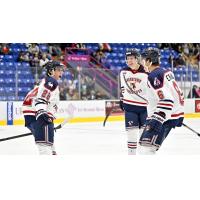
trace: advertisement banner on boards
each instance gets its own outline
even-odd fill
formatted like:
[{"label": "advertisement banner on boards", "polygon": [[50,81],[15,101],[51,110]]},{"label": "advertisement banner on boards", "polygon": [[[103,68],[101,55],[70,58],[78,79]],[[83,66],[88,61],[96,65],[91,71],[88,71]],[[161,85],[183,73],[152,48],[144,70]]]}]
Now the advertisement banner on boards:
[{"label": "advertisement banner on boards", "polygon": [[7,125],[13,125],[13,102],[7,102]]}]

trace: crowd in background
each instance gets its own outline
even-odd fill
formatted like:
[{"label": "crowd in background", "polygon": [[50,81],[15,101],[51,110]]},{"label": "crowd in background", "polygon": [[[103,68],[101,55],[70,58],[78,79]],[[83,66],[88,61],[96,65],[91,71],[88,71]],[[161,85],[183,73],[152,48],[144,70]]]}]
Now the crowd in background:
[{"label": "crowd in background", "polygon": [[[50,60],[57,60],[64,63],[65,48],[72,48],[83,49],[85,48],[84,44],[80,43],[46,43],[45,46],[47,47],[45,50],[41,49],[39,44],[35,43],[26,43],[26,50],[18,52],[18,55],[16,61],[19,62],[26,62],[30,64],[31,70],[34,77],[36,79],[36,77],[40,79],[43,76],[39,76],[42,74],[43,66]],[[60,100],[76,100],[80,99],[84,100],[86,99],[90,100],[97,99],[105,99],[106,97],[100,91],[95,88],[95,80],[88,76],[83,76],[78,78],[77,70],[71,70],[69,65],[67,69],[70,74],[70,79],[63,78],[63,79],[60,83]],[[0,43],[0,54],[5,55],[10,54],[10,43]],[[37,79],[34,85],[39,84]]]},{"label": "crowd in background", "polygon": [[94,77],[91,77],[84,74],[85,75],[81,74],[78,70],[72,68],[68,68],[67,71],[71,73],[70,74],[71,78],[66,78],[65,76],[64,80],[63,78],[59,85],[60,87],[60,100],[95,100],[95,99],[99,100],[104,99],[108,99],[108,97],[97,89],[96,86],[96,81]]},{"label": "crowd in background", "polygon": [[200,59],[200,44],[196,43],[162,43],[158,44],[160,49],[167,49],[171,50],[172,49],[179,53],[177,58],[175,58],[172,56],[170,56],[170,64],[173,60],[174,67],[178,67],[183,66],[190,65],[190,66],[198,68],[199,67]]},{"label": "crowd in background", "polygon": [[187,97],[188,98],[200,98],[200,87],[196,85],[193,85],[193,86]]},{"label": "crowd in background", "polygon": [[[66,64],[65,61],[65,48],[86,49],[85,44],[81,43],[45,43],[46,48],[42,49],[40,43],[25,43],[26,47],[24,51],[19,51],[16,61],[19,62],[29,62],[31,69],[35,79],[35,75],[40,78],[44,65],[50,60],[57,60]],[[77,76],[79,74],[78,70],[74,69],[69,65],[67,63],[67,69],[70,74],[70,79],[68,79],[65,76],[60,84],[60,100],[76,100],[80,99],[84,100],[86,99],[90,100],[97,99],[107,99],[108,97],[97,89],[95,85],[95,78],[84,75]],[[178,53],[178,57],[173,57],[173,55],[169,55],[170,63],[173,62],[174,67],[177,67],[186,65],[190,65],[197,68],[199,67],[200,59],[200,45],[193,43],[161,43],[157,46],[161,49],[165,49],[174,50]],[[100,67],[105,63],[106,59],[106,52],[112,53],[112,49],[109,43],[98,43],[99,47],[94,51],[90,52],[91,63],[95,64],[96,67]],[[12,53],[10,49],[10,43],[0,43],[0,55],[6,55]],[[200,97],[200,91],[199,87],[195,85],[190,92],[188,98],[193,97],[197,98]]]}]

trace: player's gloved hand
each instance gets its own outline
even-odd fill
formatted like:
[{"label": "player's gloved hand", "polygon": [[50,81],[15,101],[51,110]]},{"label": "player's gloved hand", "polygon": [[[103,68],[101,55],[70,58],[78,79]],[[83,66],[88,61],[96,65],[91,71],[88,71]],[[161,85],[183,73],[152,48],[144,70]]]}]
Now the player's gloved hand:
[{"label": "player's gloved hand", "polygon": [[119,105],[122,111],[124,111],[123,103],[124,102],[120,100],[120,104]]},{"label": "player's gloved hand", "polygon": [[46,111],[42,110],[38,111],[36,115],[37,121],[39,124],[43,126],[46,125],[53,123],[53,118],[48,115]]},{"label": "player's gloved hand", "polygon": [[156,111],[151,117],[152,118],[148,121],[147,121],[146,125],[146,129],[148,129],[152,131],[155,131],[155,133],[160,133],[162,130],[163,126],[162,126],[165,120],[165,113],[161,112],[157,113]]}]

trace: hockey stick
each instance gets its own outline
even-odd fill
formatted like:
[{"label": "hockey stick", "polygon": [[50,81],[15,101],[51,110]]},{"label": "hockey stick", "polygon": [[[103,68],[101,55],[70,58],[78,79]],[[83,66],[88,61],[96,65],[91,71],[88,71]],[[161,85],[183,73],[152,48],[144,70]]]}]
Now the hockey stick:
[{"label": "hockey stick", "polygon": [[115,108],[113,106],[107,114],[104,120],[103,125],[105,128],[105,125],[107,121],[107,120],[111,113],[115,111]]},{"label": "hockey stick", "polygon": [[[27,136],[32,135],[32,133],[26,133],[24,134],[18,135],[5,138],[2,138],[1,137],[0,142],[4,141],[18,138],[22,137],[26,137]],[[72,117],[68,117],[70,118],[67,118],[60,124],[54,128],[55,131],[62,128]]]},{"label": "hockey stick", "polygon": [[183,123],[182,124],[183,126],[190,130],[198,136],[200,137],[200,133],[194,130],[187,125]]},{"label": "hockey stick", "polygon": [[146,99],[135,92],[128,84],[125,78],[125,74],[123,72],[123,78],[126,85],[131,92],[132,93],[139,97],[140,98],[147,102],[147,99]]}]

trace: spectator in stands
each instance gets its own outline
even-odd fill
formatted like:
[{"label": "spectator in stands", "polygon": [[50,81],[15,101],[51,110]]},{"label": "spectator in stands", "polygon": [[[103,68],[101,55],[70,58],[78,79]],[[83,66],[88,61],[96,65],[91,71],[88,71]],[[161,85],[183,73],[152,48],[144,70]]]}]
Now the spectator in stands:
[{"label": "spectator in stands", "polygon": [[34,53],[32,57],[30,58],[32,58],[31,61],[31,66],[34,67],[38,67],[39,65],[40,60],[39,59],[39,54],[38,53]]},{"label": "spectator in stands", "polygon": [[43,52],[42,57],[39,61],[39,66],[42,67],[46,64],[49,60],[47,57],[46,53],[44,53]]},{"label": "spectator in stands", "polygon": [[196,85],[195,84],[189,93],[187,98],[200,98],[200,88]]},{"label": "spectator in stands", "polygon": [[30,57],[28,56],[30,56],[29,52],[21,52],[20,51],[19,56],[17,60],[19,62],[30,62]]},{"label": "spectator in stands", "polygon": [[68,100],[77,100],[78,98],[76,90],[76,86],[74,80],[68,80],[67,93],[66,91],[67,99]]},{"label": "spectator in stands", "polygon": [[38,55],[40,50],[39,47],[36,43],[32,43],[34,44],[29,44],[28,52],[29,52],[34,55],[35,54],[37,53]]},{"label": "spectator in stands", "polygon": [[96,95],[96,99],[99,100],[100,100],[104,99],[104,95],[99,91],[97,91]]},{"label": "spectator in stands", "polygon": [[183,44],[177,43],[170,43],[170,48],[174,50],[179,53],[183,52],[181,51],[180,50],[180,49],[182,45]]},{"label": "spectator in stands", "polygon": [[65,63],[65,59],[64,55],[62,55],[59,57],[59,61],[63,63],[64,64]]},{"label": "spectator in stands", "polygon": [[0,43],[0,54],[2,54],[2,43]]},{"label": "spectator in stands", "polygon": [[105,53],[101,50],[100,49],[98,50],[97,51],[92,53],[92,55],[91,55],[94,59],[91,60],[95,65],[100,66],[101,64],[105,62],[106,58],[106,57]]},{"label": "spectator in stands", "polygon": [[42,71],[42,67],[40,67],[39,62],[40,62],[38,53],[36,53],[30,56],[31,60],[30,58],[30,64],[32,73],[35,77],[36,80],[38,80],[38,77],[41,75]]},{"label": "spectator in stands", "polygon": [[192,44],[194,45],[190,48],[190,55],[189,53],[190,59],[190,64],[194,67],[198,68],[198,63],[199,65],[198,61],[199,53],[199,49],[198,44],[196,45]]},{"label": "spectator in stands", "polygon": [[88,91],[86,77],[83,77],[81,80],[81,99],[83,100],[87,99]]},{"label": "spectator in stands", "polygon": [[66,91],[65,88],[61,87],[60,88],[60,100],[66,100],[67,99],[66,95]]},{"label": "spectator in stands", "polygon": [[170,47],[169,43],[158,43],[158,47],[161,49],[165,49]]},{"label": "spectator in stands", "polygon": [[7,43],[3,43],[1,48],[1,52],[4,54],[8,54],[10,50],[9,49],[9,45]]},{"label": "spectator in stands", "polygon": [[86,83],[89,91],[95,90],[95,78],[93,78],[93,79],[88,76],[86,76]]},{"label": "spectator in stands", "polygon": [[103,52],[111,52],[112,51],[111,46],[107,43],[99,43],[99,49]]},{"label": "spectator in stands", "polygon": [[90,90],[90,93],[88,97],[89,100],[95,100],[96,98],[96,94],[95,90]]},{"label": "spectator in stands", "polygon": [[81,49],[85,49],[85,45],[82,43],[72,43],[71,47],[74,48]]},{"label": "spectator in stands", "polygon": [[174,58],[173,62],[174,60],[174,67],[181,67],[185,66],[186,62],[185,63],[185,58],[183,57],[183,53],[179,53],[178,56],[178,58]]},{"label": "spectator in stands", "polygon": [[61,47],[60,48],[59,44],[51,44],[53,43],[49,44],[49,53],[53,56],[61,56],[62,52]]},{"label": "spectator in stands", "polygon": [[189,56],[189,49],[188,44],[183,44],[183,53],[187,56]]},{"label": "spectator in stands", "polygon": [[186,64],[189,64],[189,49],[188,44],[183,44],[182,51],[183,49],[183,56],[186,62]]}]

